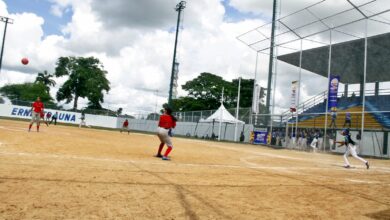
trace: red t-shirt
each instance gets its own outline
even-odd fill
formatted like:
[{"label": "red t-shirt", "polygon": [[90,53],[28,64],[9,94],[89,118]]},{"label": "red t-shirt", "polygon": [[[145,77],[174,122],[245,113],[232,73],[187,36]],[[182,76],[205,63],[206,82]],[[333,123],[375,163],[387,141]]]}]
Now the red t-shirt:
[{"label": "red t-shirt", "polygon": [[166,114],[162,115],[161,114],[158,126],[164,128],[168,129],[173,128],[175,128],[176,124],[176,123],[172,118],[170,115],[164,115]]},{"label": "red t-shirt", "polygon": [[44,107],[43,103],[41,102],[40,102],[37,101],[33,103],[32,108],[33,106],[33,111],[37,113],[39,113],[43,111]]},{"label": "red t-shirt", "polygon": [[129,121],[124,121],[123,126],[126,127],[127,127],[129,123],[127,122]]}]

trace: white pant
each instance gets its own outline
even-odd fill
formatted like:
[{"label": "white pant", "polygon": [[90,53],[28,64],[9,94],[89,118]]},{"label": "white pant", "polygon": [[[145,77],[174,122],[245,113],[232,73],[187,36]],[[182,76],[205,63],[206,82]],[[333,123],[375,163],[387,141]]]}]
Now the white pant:
[{"label": "white pant", "polygon": [[317,145],[318,139],[316,138],[314,138],[311,143],[310,145],[312,148],[316,148],[316,143]]},{"label": "white pant", "polygon": [[38,113],[34,111],[32,113],[32,118],[30,123],[33,124],[35,122],[38,126],[40,123],[40,113]]},{"label": "white pant", "polygon": [[83,126],[86,126],[86,123],[84,119],[81,119],[79,126],[80,128],[83,124]]},{"label": "white pant", "polygon": [[356,148],[356,146],[351,144],[348,144],[348,147],[347,147],[343,157],[344,159],[345,165],[348,165],[349,167],[350,164],[348,160],[348,157],[350,153],[354,158],[355,158],[359,160],[364,163],[367,163],[367,161],[357,155]]},{"label": "white pant", "polygon": [[165,129],[165,128],[158,127],[157,131],[157,135],[159,138],[161,142],[161,143],[165,143],[168,147],[173,147],[172,143],[171,138],[168,134],[169,129]]}]

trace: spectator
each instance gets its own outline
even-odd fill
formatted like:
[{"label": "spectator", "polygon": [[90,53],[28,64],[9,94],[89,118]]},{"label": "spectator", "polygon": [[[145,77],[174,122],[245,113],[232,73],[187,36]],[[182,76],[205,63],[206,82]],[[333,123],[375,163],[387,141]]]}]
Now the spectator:
[{"label": "spectator", "polygon": [[336,111],[332,111],[331,116],[331,125],[330,123],[329,128],[332,128],[333,125],[333,128],[336,128],[336,123],[337,115]]},{"label": "spectator", "polygon": [[345,128],[348,123],[348,128],[352,127],[351,126],[351,113],[349,112],[347,112],[345,116],[345,122],[343,126]]}]

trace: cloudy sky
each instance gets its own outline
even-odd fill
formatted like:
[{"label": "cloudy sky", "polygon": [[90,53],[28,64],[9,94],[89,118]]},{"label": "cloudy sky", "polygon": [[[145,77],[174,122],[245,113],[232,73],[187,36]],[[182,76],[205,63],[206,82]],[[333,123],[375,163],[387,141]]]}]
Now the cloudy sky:
[{"label": "cloudy sky", "polygon": [[[115,109],[122,107],[127,113],[149,112],[167,101],[174,40],[176,18],[177,14],[174,10],[178,0],[17,0],[0,0],[0,15],[14,19],[14,23],[8,26],[2,71],[0,75],[0,85],[33,81],[37,73],[44,70],[53,73],[57,58],[63,56],[95,56],[99,58],[108,72],[108,78],[111,83],[111,90],[105,97],[104,107]],[[179,86],[203,72],[209,72],[217,74],[228,80],[241,76],[245,78],[253,78],[254,74],[256,53],[236,38],[240,34],[271,21],[272,0],[188,0],[186,9],[184,10],[183,23],[179,40],[178,60],[180,64]],[[286,74],[278,75],[276,102],[279,109],[289,107],[285,97],[289,95],[291,81],[298,79],[297,69],[285,64],[278,69]],[[311,94],[316,94],[326,89],[326,79],[304,72],[302,96],[306,98]],[[317,0],[282,1],[282,16],[313,3]],[[262,86],[266,87],[267,71],[267,55],[260,55],[258,81]],[[329,0],[327,11],[339,7],[338,1]],[[27,66],[21,65],[20,59],[27,56],[31,62]],[[56,79],[58,86],[51,91],[53,96],[65,79]],[[88,100],[81,100],[80,105],[84,107]],[[184,91],[179,89],[179,95],[186,95]],[[4,24],[0,24],[1,31]]]}]

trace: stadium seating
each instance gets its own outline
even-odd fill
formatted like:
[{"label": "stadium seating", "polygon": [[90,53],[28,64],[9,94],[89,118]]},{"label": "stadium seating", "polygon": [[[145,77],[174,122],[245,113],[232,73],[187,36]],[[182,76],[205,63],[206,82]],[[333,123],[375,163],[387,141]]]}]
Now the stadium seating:
[{"label": "stadium seating", "polygon": [[[366,105],[365,111],[370,113],[364,113],[364,127],[368,129],[379,129],[390,128],[390,112],[386,112],[390,107],[390,95],[382,95],[380,96],[367,96],[365,101]],[[338,108],[336,122],[336,128],[342,128],[344,124],[345,120],[345,113],[350,112],[352,117],[351,122],[352,120],[351,128],[360,128],[362,121],[362,116],[360,112],[362,112],[362,107],[360,97],[350,97],[346,98],[340,98],[338,102]],[[325,120],[325,110],[326,102],[324,101],[307,109],[299,115],[298,122],[298,127],[323,127]],[[330,112],[327,118],[327,125],[329,126],[331,123],[331,117]],[[288,119],[290,123],[295,123],[296,117]]]}]

